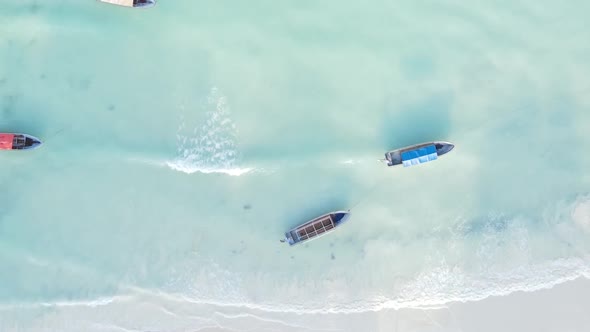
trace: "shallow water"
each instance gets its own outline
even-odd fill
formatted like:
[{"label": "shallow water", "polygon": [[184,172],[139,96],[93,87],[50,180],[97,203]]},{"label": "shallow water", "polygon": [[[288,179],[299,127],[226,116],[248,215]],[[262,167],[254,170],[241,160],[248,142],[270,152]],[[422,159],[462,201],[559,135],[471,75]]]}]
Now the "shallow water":
[{"label": "shallow water", "polygon": [[[238,4],[227,2],[162,1],[152,10],[130,10],[89,1],[58,0],[50,2],[3,0],[0,7],[0,131],[28,132],[46,141],[38,151],[0,154],[0,265],[0,324],[3,330],[152,330],[181,331],[210,327],[300,330],[315,327],[313,323],[302,324],[295,313],[361,312],[385,308],[428,307],[547,287],[581,276],[590,277],[590,156],[590,49],[586,2],[528,1],[465,4],[457,2],[346,4],[334,2],[278,4],[266,1]],[[278,242],[285,230],[325,212],[353,207],[350,223],[318,241],[292,248]],[[456,144],[454,151],[432,163],[410,168],[388,168],[377,161],[386,150],[430,140],[448,140]],[[245,310],[256,310],[262,319],[253,319]]]}]

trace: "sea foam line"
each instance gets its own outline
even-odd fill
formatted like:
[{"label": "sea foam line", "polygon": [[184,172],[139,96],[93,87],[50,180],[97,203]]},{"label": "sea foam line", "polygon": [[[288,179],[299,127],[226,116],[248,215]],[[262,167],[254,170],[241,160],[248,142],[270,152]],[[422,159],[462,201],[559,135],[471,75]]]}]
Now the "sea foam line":
[{"label": "sea foam line", "polygon": [[268,172],[265,170],[260,168],[248,167],[219,168],[209,167],[202,168],[185,162],[181,160],[172,160],[168,161],[162,160],[155,160],[144,158],[137,158],[128,158],[129,161],[141,163],[163,168],[167,168],[187,174],[201,173],[204,174],[224,174],[232,176],[239,176],[251,173]]},{"label": "sea foam line", "polygon": [[127,301],[132,299],[132,296],[128,295],[119,295],[112,297],[100,297],[93,300],[87,300],[71,301],[63,300],[52,302],[41,302],[25,303],[3,304],[0,305],[0,310],[29,309],[33,309],[47,307],[51,308],[58,307],[95,307],[106,306],[114,303],[118,301]]},{"label": "sea foam line", "polygon": [[[453,302],[473,302],[496,296],[506,296],[516,292],[532,292],[544,289],[550,289],[557,285],[580,278],[590,279],[590,268],[584,260],[576,258],[554,260],[548,263],[533,265],[513,270],[509,272],[493,274],[487,277],[479,275],[468,276],[459,271],[454,271],[446,267],[433,270],[426,274],[421,275],[413,282],[408,284],[399,296],[392,298],[385,296],[379,296],[368,300],[356,301],[336,307],[332,304],[319,307],[310,307],[309,303],[301,304],[253,303],[244,299],[235,301],[221,301],[214,299],[195,298],[186,294],[172,293],[156,290],[150,290],[133,287],[133,291],[158,297],[164,298],[170,301],[191,303],[199,305],[210,305],[219,307],[242,308],[266,312],[304,314],[347,314],[379,311],[389,309],[402,309],[406,308],[421,309],[429,309],[442,308]],[[452,285],[452,289],[446,289],[444,283],[440,289],[425,289],[426,285],[438,283],[432,279],[441,274],[455,273],[454,279],[462,281]]]},{"label": "sea foam line", "polygon": [[209,174],[217,173],[226,174],[232,176],[240,176],[254,171],[254,168],[241,168],[237,167],[231,168],[215,168],[209,167],[203,168],[192,165],[187,165],[181,161],[168,161],[164,164],[173,170],[182,172],[188,174],[198,173]]},{"label": "sea foam line", "polygon": [[[46,307],[76,307],[80,306],[93,307],[105,306],[122,302],[128,302],[138,300],[137,295],[143,295],[159,298],[178,303],[191,303],[197,305],[209,305],[224,308],[242,308],[273,313],[314,314],[349,314],[379,311],[389,309],[431,309],[442,308],[453,302],[473,302],[496,296],[506,296],[516,292],[532,292],[544,289],[550,289],[557,285],[580,278],[590,279],[590,266],[579,264],[583,261],[579,259],[562,259],[551,263],[538,266],[528,270],[523,274],[522,268],[512,274],[500,274],[490,277],[483,282],[467,278],[467,284],[474,286],[467,293],[461,294],[457,292],[441,292],[437,294],[429,294],[428,290],[419,288],[428,276],[421,276],[413,283],[409,284],[407,288],[415,288],[411,291],[407,290],[400,298],[377,297],[370,300],[353,302],[346,306],[335,307],[332,305],[323,307],[309,308],[307,304],[291,305],[272,303],[253,303],[246,301],[222,301],[211,299],[199,299],[183,294],[166,292],[159,290],[153,290],[131,286],[125,287],[127,294],[110,297],[105,297],[87,301],[65,301],[9,304],[0,305],[0,310],[31,309]],[[562,276],[551,279],[551,272],[556,272]],[[415,297],[413,292],[421,292],[422,296]],[[442,271],[432,271],[432,276]],[[535,274],[538,278],[528,278]],[[511,285],[510,281],[519,280]]]}]

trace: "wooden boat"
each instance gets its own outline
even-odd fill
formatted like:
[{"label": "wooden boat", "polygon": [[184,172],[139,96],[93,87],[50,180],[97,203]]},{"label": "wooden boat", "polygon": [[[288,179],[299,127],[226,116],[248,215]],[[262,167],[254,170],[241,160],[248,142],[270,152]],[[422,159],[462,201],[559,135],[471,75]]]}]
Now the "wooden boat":
[{"label": "wooden boat", "polygon": [[301,225],[296,227],[285,233],[285,239],[281,242],[287,242],[290,246],[309,241],[320,237],[333,231],[349,219],[350,213],[349,211],[334,211],[311,220]]},{"label": "wooden boat", "polygon": [[39,139],[33,136],[25,134],[15,133],[0,133],[0,150],[25,150],[34,149],[40,146],[42,143]]},{"label": "wooden boat", "polygon": [[386,162],[388,166],[394,166],[402,164],[407,167],[435,160],[439,157],[449,152],[454,148],[454,144],[442,141],[433,141],[435,142],[430,142],[418,144],[390,151],[385,154],[385,159],[382,160]]},{"label": "wooden boat", "polygon": [[154,6],[156,4],[156,0],[98,0],[98,1],[126,7],[141,8],[146,8]]}]

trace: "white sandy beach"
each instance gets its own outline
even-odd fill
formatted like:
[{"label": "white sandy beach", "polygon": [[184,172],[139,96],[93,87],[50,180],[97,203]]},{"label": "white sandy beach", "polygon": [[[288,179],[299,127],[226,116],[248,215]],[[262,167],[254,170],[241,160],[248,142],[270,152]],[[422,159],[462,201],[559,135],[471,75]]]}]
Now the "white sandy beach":
[{"label": "white sandy beach", "polygon": [[[443,309],[429,310],[402,310],[396,311],[390,310],[377,313],[376,318],[378,322],[374,329],[368,329],[364,331],[444,332],[474,331],[472,332],[525,332],[590,331],[590,317],[587,310],[590,304],[590,280],[581,278],[552,288],[531,292],[517,292],[507,296],[493,297],[478,302],[452,303]],[[355,328],[349,331],[363,331]]]},{"label": "white sandy beach", "polygon": [[[505,296],[491,297],[480,301],[460,303],[452,303],[442,309],[406,309],[396,310],[392,309],[356,314],[301,315],[301,327],[278,324],[281,320],[268,317],[261,313],[251,312],[251,317],[258,317],[259,322],[265,321],[269,324],[259,324],[257,331],[340,331],[363,332],[527,332],[583,332],[590,331],[590,316],[587,311],[590,306],[590,280],[582,278],[558,285],[550,289],[545,289],[533,292],[518,292]],[[220,329],[212,328],[204,331],[234,331],[231,329]],[[310,328],[306,322],[313,322],[317,328]],[[257,319],[252,319],[251,324]]]}]

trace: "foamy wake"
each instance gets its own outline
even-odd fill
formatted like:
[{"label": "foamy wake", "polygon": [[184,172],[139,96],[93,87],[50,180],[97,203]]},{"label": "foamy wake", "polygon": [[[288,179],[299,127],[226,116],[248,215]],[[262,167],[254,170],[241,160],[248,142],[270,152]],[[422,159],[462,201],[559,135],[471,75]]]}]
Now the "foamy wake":
[{"label": "foamy wake", "polygon": [[212,173],[219,173],[237,176],[250,172],[253,168],[244,168],[237,165],[240,158],[237,140],[237,127],[231,118],[231,114],[225,97],[214,87],[210,93],[205,104],[206,120],[189,118],[183,116],[177,132],[177,157],[173,160],[165,162],[169,168],[189,174],[198,172],[207,174]]},{"label": "foamy wake", "polygon": [[198,167],[193,164],[189,163],[185,163],[181,161],[170,161],[165,163],[171,169],[189,174],[198,173],[208,174],[217,173],[226,174],[232,176],[239,176],[253,171],[253,168],[206,168]]}]

